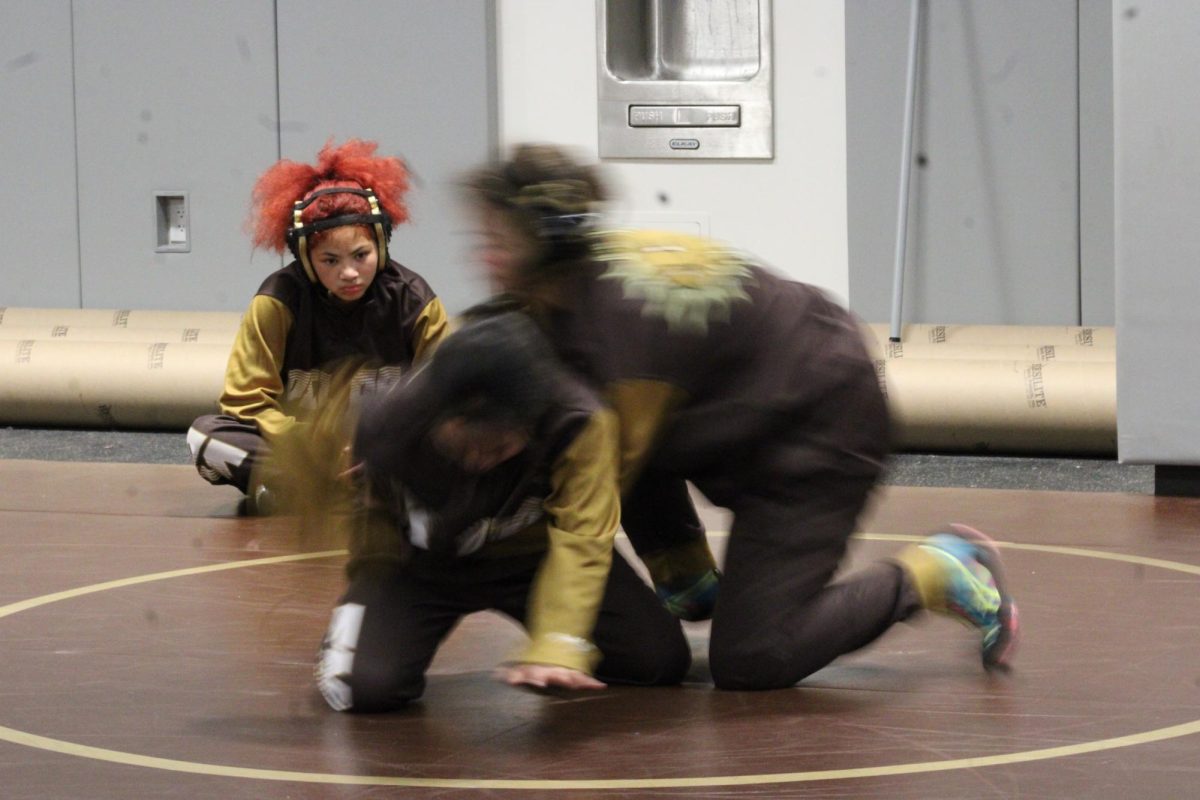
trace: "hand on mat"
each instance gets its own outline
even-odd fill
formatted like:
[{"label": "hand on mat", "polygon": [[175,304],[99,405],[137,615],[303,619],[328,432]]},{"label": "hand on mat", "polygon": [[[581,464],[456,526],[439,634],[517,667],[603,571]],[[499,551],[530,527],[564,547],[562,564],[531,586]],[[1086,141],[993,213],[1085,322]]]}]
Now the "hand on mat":
[{"label": "hand on mat", "polygon": [[578,670],[563,667],[538,664],[517,664],[499,668],[498,677],[510,685],[537,690],[556,688],[576,690],[581,689],[604,689],[606,684]]}]

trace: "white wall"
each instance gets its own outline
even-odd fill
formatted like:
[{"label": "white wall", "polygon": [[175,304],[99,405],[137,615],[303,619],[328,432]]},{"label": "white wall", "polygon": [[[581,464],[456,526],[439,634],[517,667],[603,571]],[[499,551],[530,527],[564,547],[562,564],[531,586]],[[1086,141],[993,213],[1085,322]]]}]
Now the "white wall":
[{"label": "white wall", "polygon": [[80,292],[73,93],[73,59],[71,35],[71,5],[69,0],[44,0],[39,3],[0,3],[0,123],[0,220],[0,249],[5,254],[0,272],[0,307],[22,305],[32,306],[79,305]]},{"label": "white wall", "polygon": [[1200,88],[1192,77],[1200,73],[1200,5],[1193,0],[1146,0],[1136,3],[1114,2],[1116,248],[1118,356],[1118,448],[1121,461],[1170,465],[1200,465],[1200,361],[1195,353],[1200,328],[1200,225],[1200,148]]},{"label": "white wall", "polygon": [[[255,175],[278,158],[278,134],[271,119],[276,103],[274,5],[268,0],[237,0],[179,5],[151,0],[125,0],[121,3],[74,3],[69,27],[74,49],[74,127],[77,144],[81,305],[89,308],[242,309],[279,260],[264,253],[254,260],[242,228]],[[189,252],[158,252],[154,194],[159,191],[188,193]]]},{"label": "white wall", "polygon": [[[754,253],[794,278],[824,287],[844,301],[848,294],[845,109],[844,0],[775,0],[773,7],[775,158],[771,162],[639,161],[610,162],[609,175],[622,212],[669,225],[693,218],[711,235]],[[499,78],[499,136],[502,149],[521,141],[548,141],[572,147],[584,158],[598,158],[596,11],[594,0],[497,0]]]},{"label": "white wall", "polygon": [[[1085,98],[1101,94],[1095,104],[1110,107],[1111,69],[1103,76],[1112,19],[1105,0],[924,0],[917,83],[903,306],[904,323],[1046,325],[1112,324],[1111,220],[1111,204],[1090,202],[1095,195],[1111,198],[1111,149],[1101,145],[1112,134],[1104,114],[1086,109]],[[852,308],[869,321],[891,319],[910,5],[899,0],[846,0],[849,266]],[[1084,20],[1101,17],[1104,26],[1085,40]],[[1090,237],[1087,261],[1081,258],[1081,229]],[[1087,141],[1081,130],[1081,114],[1088,113]],[[1096,55],[1084,68],[1083,53]]]},{"label": "white wall", "polygon": [[[391,253],[427,278],[453,312],[486,296],[486,285],[470,267],[470,230],[459,218],[461,172],[495,154],[493,42],[494,0],[206,0],[202,2],[39,0],[0,0],[0,220],[0,306],[243,310],[263,278],[282,263],[277,255],[253,251],[243,227],[255,178],[281,156],[310,161],[326,139],[364,138],[379,141],[381,153],[402,155],[412,168],[411,219],[395,231]],[[189,194],[190,252],[158,252],[155,195],[159,190]],[[373,27],[341,26],[314,36],[330,18],[371,19]]]},{"label": "white wall", "polygon": [[[287,0],[278,19],[279,99],[281,156],[309,162],[329,136],[340,142],[351,135],[378,141],[381,153],[401,155],[413,172],[412,189],[405,199],[410,219],[394,230],[389,251],[397,261],[423,275],[452,314],[486,297],[488,288],[471,262],[473,236],[457,213],[461,207],[458,179],[467,164],[474,165],[489,158],[495,149],[493,54],[489,46],[495,9],[484,0],[343,0],[347,10],[373,21],[371,27],[335,26],[313,41],[312,31],[323,28],[335,0]],[[378,83],[378,102],[363,103],[364,93],[347,88]]]}]

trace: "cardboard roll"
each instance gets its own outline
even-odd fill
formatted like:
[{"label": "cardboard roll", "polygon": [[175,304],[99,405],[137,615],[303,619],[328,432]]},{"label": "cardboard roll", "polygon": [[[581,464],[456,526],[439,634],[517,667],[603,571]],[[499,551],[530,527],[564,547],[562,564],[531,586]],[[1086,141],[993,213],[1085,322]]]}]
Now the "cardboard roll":
[{"label": "cardboard roll", "polygon": [[[944,345],[1070,345],[1084,347],[1116,348],[1116,335],[1114,327],[985,325],[939,325],[914,323],[901,326],[901,343],[908,345],[924,344],[937,346]],[[887,343],[890,336],[889,325],[881,323],[871,323],[867,326],[879,343]]]},{"label": "cardboard roll", "polygon": [[[1114,337],[1111,328],[907,325],[900,357],[887,358],[887,327],[869,325],[867,339],[876,338],[876,368],[889,399],[899,448],[960,452],[1013,452],[1110,455],[1116,452],[1116,407]],[[216,412],[231,342],[241,315],[227,312],[182,312],[4,308],[0,317],[0,424],[185,429],[197,415]],[[25,335],[39,330],[49,332],[45,337]]]},{"label": "cardboard roll", "polygon": [[875,361],[877,373],[886,392],[894,423],[894,441],[898,449],[985,453],[1038,453],[1112,455],[1116,453],[1116,368],[1113,362],[1054,362],[881,359]]},{"label": "cardboard roll", "polygon": [[873,358],[892,360],[953,359],[975,361],[989,361],[994,360],[1039,362],[1046,363],[1068,361],[1092,361],[1115,362],[1117,349],[1110,347],[1092,347],[1058,344],[997,344],[993,345],[953,344],[939,344],[935,345],[919,342],[900,342],[880,341],[868,335],[867,344]]},{"label": "cardboard roll", "polygon": [[54,328],[58,326],[130,329],[144,328],[225,330],[231,334],[238,329],[242,316],[239,312],[137,310],[113,309],[75,309],[0,307],[0,332],[7,326]]},{"label": "cardboard roll", "polygon": [[230,348],[235,336],[235,329],[214,329],[178,327],[174,328],[139,328],[97,327],[78,325],[31,326],[3,325],[0,329],[0,340],[122,341],[129,342],[172,342],[198,344],[215,344]]},{"label": "cardboard roll", "polygon": [[229,350],[228,345],[50,340],[0,340],[0,424],[65,426],[70,427],[186,429],[196,416],[216,412]]}]

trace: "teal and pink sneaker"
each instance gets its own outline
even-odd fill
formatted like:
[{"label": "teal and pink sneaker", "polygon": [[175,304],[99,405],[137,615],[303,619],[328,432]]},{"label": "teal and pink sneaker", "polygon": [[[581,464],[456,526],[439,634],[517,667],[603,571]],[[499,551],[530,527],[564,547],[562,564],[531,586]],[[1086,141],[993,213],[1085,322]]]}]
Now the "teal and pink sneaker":
[{"label": "teal and pink sneaker", "polygon": [[982,663],[988,668],[1005,668],[1010,664],[1018,638],[1019,625],[1017,608],[1009,592],[998,548],[987,535],[966,525],[952,524],[949,532],[939,533],[929,537],[914,548],[909,548],[897,558],[912,576],[925,608],[952,616],[982,632]]},{"label": "teal and pink sneaker", "polygon": [[719,590],[720,572],[716,568],[708,570],[696,578],[687,580],[682,587],[673,590],[661,585],[656,586],[656,591],[660,600],[670,613],[679,619],[687,621],[698,621],[710,619],[715,607]]}]

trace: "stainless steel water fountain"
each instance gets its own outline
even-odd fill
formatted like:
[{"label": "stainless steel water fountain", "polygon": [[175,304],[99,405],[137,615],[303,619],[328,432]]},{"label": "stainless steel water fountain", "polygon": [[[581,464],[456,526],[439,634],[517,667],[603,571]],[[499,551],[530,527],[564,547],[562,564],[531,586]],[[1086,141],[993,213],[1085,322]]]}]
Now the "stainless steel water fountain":
[{"label": "stainless steel water fountain", "polygon": [[771,0],[597,0],[599,107],[599,154],[608,158],[771,158],[773,154],[771,27]]}]

